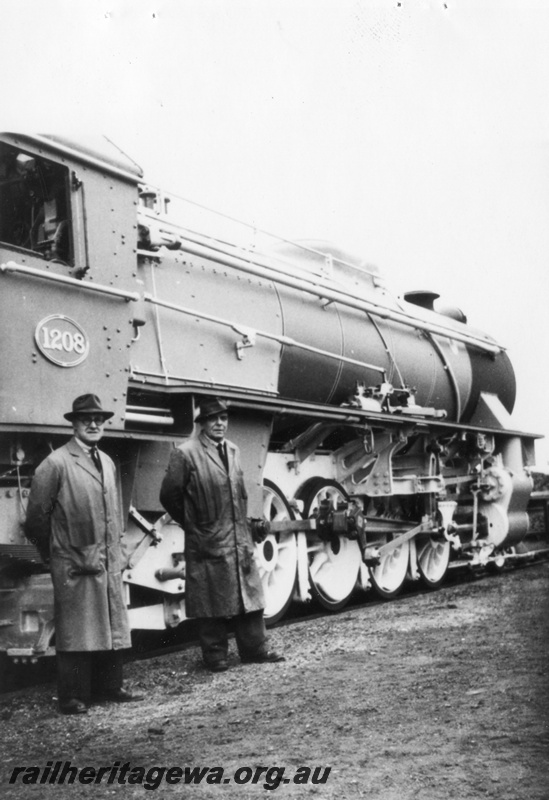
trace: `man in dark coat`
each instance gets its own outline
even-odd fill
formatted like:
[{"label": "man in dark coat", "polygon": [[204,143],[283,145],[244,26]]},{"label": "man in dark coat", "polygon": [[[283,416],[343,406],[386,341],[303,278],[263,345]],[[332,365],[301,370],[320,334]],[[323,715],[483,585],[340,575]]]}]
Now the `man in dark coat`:
[{"label": "man in dark coat", "polygon": [[161,489],[160,500],[165,509],[185,532],[186,583],[186,616],[199,618],[199,636],[205,665],[213,671],[227,670],[228,636],[228,618],[232,618],[240,658],[245,663],[271,662],[284,660],[283,656],[267,649],[267,635],[263,617],[264,595],[254,556],[254,544],[247,515],[247,498],[237,445],[224,439],[229,421],[227,403],[216,398],[203,401],[197,421],[201,426],[201,432],[174,450]]},{"label": "man in dark coat", "polygon": [[63,714],[87,713],[87,706],[94,697],[121,702],[142,699],[122,688],[122,651],[131,646],[130,631],[121,575],[126,560],[123,547],[123,528],[114,462],[105,454],[98,451],[97,444],[102,437],[104,421],[114,414],[103,410],[97,395],[89,394],[76,398],[71,411],[63,416],[73,424],[74,436],[67,444],[52,453],[38,467],[31,485],[25,529],[26,535],[38,548],[44,560],[50,565],[54,590],[54,606],[59,708]]}]

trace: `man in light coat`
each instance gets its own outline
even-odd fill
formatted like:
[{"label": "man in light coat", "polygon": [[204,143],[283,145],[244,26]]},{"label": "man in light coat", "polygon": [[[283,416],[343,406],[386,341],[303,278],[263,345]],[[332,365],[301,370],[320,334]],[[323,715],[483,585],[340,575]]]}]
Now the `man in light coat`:
[{"label": "man in light coat", "polygon": [[161,503],[174,520],[182,526],[185,532],[186,586],[186,616],[198,618],[199,636],[205,665],[214,672],[228,669],[228,618],[233,620],[236,641],[241,661],[245,663],[281,662],[284,657],[268,649],[263,612],[265,602],[260,578],[254,557],[254,544],[247,515],[247,498],[237,445],[225,439],[228,423],[228,406],[223,400],[210,398],[202,402],[197,420],[201,427],[200,434],[186,442],[173,451],[160,493]]},{"label": "man in light coat", "polygon": [[97,395],[87,394],[75,399],[71,411],[63,416],[73,424],[74,436],[69,442],[48,456],[38,467],[31,485],[25,529],[27,538],[36,545],[46,563],[50,565],[54,591],[54,607],[59,709],[64,714],[86,713],[88,704],[95,698],[123,702],[142,698],[122,688],[122,651],[131,646],[129,623],[123,592],[121,573],[126,561],[123,548],[123,528],[114,462],[107,455],[98,451],[97,444],[102,437],[104,421],[114,414],[103,410]]}]

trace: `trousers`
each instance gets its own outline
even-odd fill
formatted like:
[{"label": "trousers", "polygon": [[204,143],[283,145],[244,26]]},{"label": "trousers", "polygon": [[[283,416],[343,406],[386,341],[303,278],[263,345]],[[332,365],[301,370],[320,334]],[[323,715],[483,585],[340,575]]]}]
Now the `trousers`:
[{"label": "trousers", "polygon": [[64,703],[73,698],[89,703],[93,697],[97,697],[122,687],[123,677],[123,653],[120,649],[109,651],[60,651],[56,652],[58,697],[60,703]]},{"label": "trousers", "polygon": [[239,655],[244,658],[256,656],[266,650],[267,633],[262,610],[239,614],[230,618],[219,617],[203,618],[198,619],[198,631],[204,662],[209,665],[226,659],[228,652],[228,640],[230,631],[234,630]]}]

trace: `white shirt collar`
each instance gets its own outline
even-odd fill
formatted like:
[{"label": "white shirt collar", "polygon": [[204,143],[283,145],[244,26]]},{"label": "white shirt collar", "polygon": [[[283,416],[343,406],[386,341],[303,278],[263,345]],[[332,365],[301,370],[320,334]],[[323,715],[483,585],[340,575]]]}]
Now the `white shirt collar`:
[{"label": "white shirt collar", "polygon": [[91,446],[86,445],[85,443],[76,436],[74,438],[77,443],[86,454],[90,455],[92,450]]}]

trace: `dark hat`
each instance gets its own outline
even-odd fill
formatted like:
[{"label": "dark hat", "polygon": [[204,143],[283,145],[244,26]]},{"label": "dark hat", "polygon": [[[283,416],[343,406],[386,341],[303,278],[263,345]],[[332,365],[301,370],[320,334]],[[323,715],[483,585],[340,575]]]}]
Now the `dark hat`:
[{"label": "dark hat", "polygon": [[114,412],[106,411],[102,409],[100,398],[93,394],[85,394],[76,398],[73,402],[72,411],[64,414],[65,419],[71,421],[81,414],[87,414],[91,413],[96,414],[101,414],[105,420],[114,416]]},{"label": "dark hat", "polygon": [[200,401],[199,410],[199,414],[196,419],[197,422],[201,422],[210,417],[222,413],[226,413],[228,410],[228,403],[220,398],[204,398]]}]

